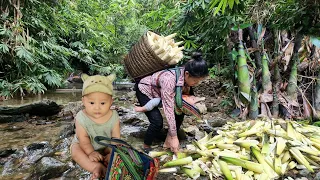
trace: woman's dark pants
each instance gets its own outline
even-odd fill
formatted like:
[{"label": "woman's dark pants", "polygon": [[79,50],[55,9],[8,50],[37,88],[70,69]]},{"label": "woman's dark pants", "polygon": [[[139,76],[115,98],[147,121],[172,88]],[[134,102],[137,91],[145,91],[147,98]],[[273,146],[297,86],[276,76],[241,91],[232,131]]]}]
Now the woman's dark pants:
[{"label": "woman's dark pants", "polygon": [[[161,131],[163,127],[163,120],[162,116],[158,107],[156,107],[150,111],[145,112],[146,115],[149,120],[150,124],[145,135],[144,142],[144,144],[148,145],[152,145],[152,143],[155,138],[159,139],[163,139],[163,135],[161,132]],[[149,100],[150,102],[150,98],[141,92],[137,86],[138,83],[135,84],[136,96],[137,98],[140,105],[140,106],[144,106]],[[177,131],[178,131],[183,121],[184,115],[185,114],[179,115],[175,114],[176,124]]]}]

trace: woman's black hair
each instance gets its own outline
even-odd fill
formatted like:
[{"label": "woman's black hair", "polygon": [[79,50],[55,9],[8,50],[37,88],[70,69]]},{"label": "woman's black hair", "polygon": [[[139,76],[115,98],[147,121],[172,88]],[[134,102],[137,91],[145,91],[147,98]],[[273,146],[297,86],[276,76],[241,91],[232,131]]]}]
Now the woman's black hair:
[{"label": "woman's black hair", "polygon": [[187,62],[184,66],[185,67],[185,71],[188,71],[190,75],[190,76],[195,77],[205,77],[209,75],[208,65],[204,59],[202,59],[202,54],[200,52],[196,52],[191,55],[192,59]]}]

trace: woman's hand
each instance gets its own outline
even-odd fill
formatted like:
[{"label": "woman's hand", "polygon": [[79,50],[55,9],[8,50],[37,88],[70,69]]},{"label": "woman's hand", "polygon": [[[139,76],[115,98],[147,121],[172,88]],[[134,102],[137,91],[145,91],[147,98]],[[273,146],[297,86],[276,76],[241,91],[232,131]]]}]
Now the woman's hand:
[{"label": "woman's hand", "polygon": [[89,154],[89,159],[94,162],[98,162],[103,160],[104,159],[102,155],[98,152],[96,151],[94,151]]},{"label": "woman's hand", "polygon": [[170,148],[171,151],[175,153],[177,153],[179,150],[179,141],[177,136],[173,136],[167,135],[165,142],[163,146],[165,148]]}]

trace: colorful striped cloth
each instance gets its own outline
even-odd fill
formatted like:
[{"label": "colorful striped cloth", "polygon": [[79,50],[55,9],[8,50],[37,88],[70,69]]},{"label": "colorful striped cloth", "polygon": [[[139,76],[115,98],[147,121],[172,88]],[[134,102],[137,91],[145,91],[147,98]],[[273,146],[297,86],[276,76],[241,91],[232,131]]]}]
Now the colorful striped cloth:
[{"label": "colorful striped cloth", "polygon": [[175,112],[179,115],[183,113],[188,115],[192,115],[196,117],[197,120],[201,120],[202,118],[200,112],[200,110],[194,106],[190,104],[183,99],[182,100],[182,108],[177,108],[179,107],[175,106]]}]

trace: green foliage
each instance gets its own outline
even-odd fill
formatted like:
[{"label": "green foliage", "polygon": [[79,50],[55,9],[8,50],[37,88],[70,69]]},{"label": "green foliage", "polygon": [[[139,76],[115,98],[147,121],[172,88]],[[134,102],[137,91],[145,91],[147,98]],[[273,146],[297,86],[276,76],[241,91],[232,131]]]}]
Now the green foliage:
[{"label": "green foliage", "polygon": [[229,108],[233,106],[234,104],[233,97],[232,99],[233,95],[234,87],[232,83],[233,82],[228,81],[224,83],[222,87],[226,92],[226,98],[225,96],[219,105],[222,108]]},{"label": "green foliage", "polygon": [[291,0],[289,1],[277,1],[274,5],[275,12],[271,14],[270,24],[273,28],[290,30],[294,32],[300,32],[300,34],[309,35],[313,35],[318,36],[320,27],[320,2],[317,0]]},{"label": "green foliage", "polygon": [[214,77],[219,76],[228,77],[231,72],[232,74],[231,69],[229,66],[223,66],[223,67],[219,65],[214,65],[213,67],[209,68],[209,76],[212,78],[216,78]]},{"label": "green foliage", "polygon": [[[18,1],[7,3],[9,5],[8,12],[2,11],[0,23],[4,25],[0,29],[0,63],[1,95],[5,96],[24,95],[28,93],[34,94],[43,93],[49,88],[57,88],[62,86],[65,76],[79,68],[84,68],[78,65],[80,64],[91,71],[88,73],[97,73],[106,74],[115,73],[124,78],[123,68],[120,63],[124,54],[126,54],[131,45],[136,42],[146,29],[144,25],[140,25],[138,15],[141,10],[142,6],[134,1],[121,0],[103,1],[90,0],[86,1],[77,0],[73,1],[69,0],[63,0],[58,2],[32,1],[28,1],[20,5],[20,11],[23,16],[19,16],[13,13],[14,7],[19,8]],[[1,9],[7,9],[1,5]]]},{"label": "green foliage", "polygon": [[[319,1],[315,0],[266,1],[222,0],[190,0],[186,1],[174,0],[161,0],[157,1],[141,0],[113,0],[107,1],[87,0],[33,1],[25,1],[18,6],[18,1],[4,0],[1,5],[0,32],[0,81],[1,94],[5,96],[22,95],[26,93],[42,93],[49,89],[60,87],[68,74],[76,70],[87,70],[89,74],[98,73],[105,74],[116,73],[118,77],[122,78],[126,76],[121,61],[132,45],[138,41],[142,34],[148,30],[152,30],[160,34],[167,35],[177,32],[176,41],[183,40],[185,59],[188,59],[193,51],[201,51],[211,67],[210,72],[211,77],[222,76],[229,78],[233,75],[234,65],[228,59],[230,49],[234,46],[236,35],[232,30],[244,29],[255,23],[264,24],[269,28],[293,30],[319,37],[320,17]],[[315,45],[319,45],[317,37],[310,39]],[[21,14],[14,13],[15,8],[19,8]]]},{"label": "green foliage", "polygon": [[243,5],[244,1],[242,0],[211,0],[209,4],[211,10],[215,10],[214,11],[213,15],[215,15],[221,11],[222,14],[225,14],[226,8],[229,7],[229,9],[233,11],[240,10]]}]

